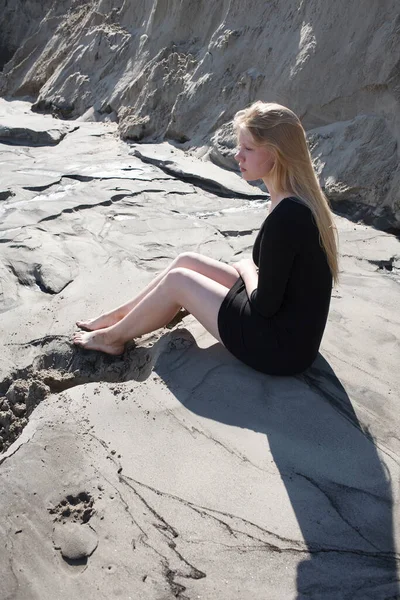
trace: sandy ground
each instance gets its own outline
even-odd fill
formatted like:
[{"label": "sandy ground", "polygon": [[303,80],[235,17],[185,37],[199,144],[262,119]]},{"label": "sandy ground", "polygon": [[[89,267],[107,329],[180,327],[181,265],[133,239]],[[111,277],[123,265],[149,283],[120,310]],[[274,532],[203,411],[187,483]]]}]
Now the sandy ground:
[{"label": "sandy ground", "polygon": [[170,147],[132,147],[120,141],[113,124],[62,121],[31,114],[26,103],[0,101],[0,124],[15,127],[0,148],[0,295],[2,355],[0,361],[0,476],[1,480],[0,575],[2,600],[48,600],[78,598],[165,600],[169,598],[234,600],[261,599],[385,600],[399,598],[399,358],[399,241],[387,234],[336,216],[340,235],[341,285],[334,290],[328,323],[318,358],[309,370],[297,377],[270,377],[256,372],[237,361],[189,315],[173,326],[143,337],[116,358],[74,348],[70,341],[76,319],[90,317],[134,295],[179,252],[191,249],[228,262],[249,256],[256,233],[267,212],[267,202],[236,177],[192,158],[192,166]]}]

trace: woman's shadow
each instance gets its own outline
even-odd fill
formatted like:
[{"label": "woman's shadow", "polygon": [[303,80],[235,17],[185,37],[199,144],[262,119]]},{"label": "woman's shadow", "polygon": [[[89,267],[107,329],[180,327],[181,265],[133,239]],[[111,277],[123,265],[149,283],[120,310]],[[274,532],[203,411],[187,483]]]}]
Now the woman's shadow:
[{"label": "woman's shadow", "polygon": [[258,373],[236,360],[219,343],[203,351],[194,342],[187,351],[174,350],[159,357],[155,370],[178,400],[189,410],[200,416],[236,427],[250,429],[266,435],[272,455],[286,489],[308,551],[297,565],[297,597],[329,600],[356,599],[386,600],[400,598],[400,591],[397,570],[399,563],[396,554],[393,530],[393,505],[390,474],[398,473],[398,466],[388,455],[382,463],[373,439],[358,420],[349,397],[328,363],[320,354],[310,369],[297,377],[272,377]]}]

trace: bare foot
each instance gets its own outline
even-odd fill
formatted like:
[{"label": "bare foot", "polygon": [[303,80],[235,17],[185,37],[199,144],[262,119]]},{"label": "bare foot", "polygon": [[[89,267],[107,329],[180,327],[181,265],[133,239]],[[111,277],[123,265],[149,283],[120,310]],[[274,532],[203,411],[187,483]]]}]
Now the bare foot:
[{"label": "bare foot", "polygon": [[89,331],[93,331],[106,328],[111,326],[115,324],[121,320],[122,316],[118,316],[112,313],[105,313],[96,318],[91,319],[86,321],[77,321],[76,324],[79,328]]},{"label": "bare foot", "polygon": [[84,348],[84,349],[100,351],[112,355],[121,355],[124,351],[124,344],[117,342],[111,342],[110,337],[105,330],[99,330],[97,331],[84,333],[80,332],[76,332],[73,337],[73,343]]}]

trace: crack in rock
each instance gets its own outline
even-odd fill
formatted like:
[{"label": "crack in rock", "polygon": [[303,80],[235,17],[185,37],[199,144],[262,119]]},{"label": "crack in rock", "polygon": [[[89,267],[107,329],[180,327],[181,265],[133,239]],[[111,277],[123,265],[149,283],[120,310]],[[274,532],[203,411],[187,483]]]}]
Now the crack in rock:
[{"label": "crack in rock", "polygon": [[[336,376],[328,371],[313,366],[308,369],[306,373],[295,376],[299,380],[305,382],[324,402],[328,401],[336,412],[364,435],[368,441],[398,464],[400,464],[398,460],[397,455],[393,455],[393,451],[386,446],[383,440],[374,439],[368,428],[359,422],[354,412],[350,406],[346,401],[346,393],[338,382]],[[334,356],[347,364],[371,376],[371,373],[348,361],[345,361],[342,356]],[[326,385],[331,384],[333,391]]]},{"label": "crack in rock", "polygon": [[59,178],[59,179],[55,181],[45,185],[35,186],[23,186],[22,190],[23,189],[29,191],[37,192],[41,192],[61,183],[62,179],[62,177]]},{"label": "crack in rock", "polygon": [[0,191],[0,201],[6,200],[11,197],[15,196],[15,193],[11,190],[3,190],[5,191]]},{"label": "crack in rock", "polygon": [[218,229],[219,232],[225,237],[243,237],[249,235],[253,235],[255,231],[258,231],[258,229],[238,230],[224,230]]},{"label": "crack in rock", "polygon": [[[158,521],[152,525],[159,530],[167,539],[168,546],[178,558],[180,562],[184,564],[189,569],[184,571],[170,568],[169,562],[166,557],[161,555],[164,562],[164,575],[172,592],[173,596],[182,600],[190,600],[188,596],[184,595],[186,587],[174,580],[177,577],[198,580],[206,577],[206,573],[198,569],[188,562],[184,557],[177,549],[175,540],[179,535],[177,530],[166,521],[151,505],[138,490],[134,484],[143,485],[131,478],[120,474],[118,479],[130,489],[156,519]],[[159,553],[155,548],[152,549]]]},{"label": "crack in rock", "polygon": [[70,214],[78,211],[87,210],[102,206],[110,206],[115,203],[125,198],[130,197],[135,197],[140,195],[144,193],[164,193],[163,189],[146,189],[145,192],[142,190],[122,194],[117,194],[113,196],[106,200],[97,203],[83,204],[78,204],[72,207],[63,209],[58,213],[50,215],[39,220],[38,224],[45,222],[54,220],[60,217],[64,214]]},{"label": "crack in rock", "polygon": [[[303,478],[322,493],[328,501],[331,506],[341,519],[345,523],[368,544],[377,551],[381,550],[373,543],[373,542],[363,535],[359,528],[351,523],[350,520],[343,515],[339,505],[335,500],[333,496],[326,491],[314,480],[310,477],[301,473],[296,473],[296,475]],[[363,495],[368,492],[362,491]],[[359,490],[356,491],[360,492]]]},{"label": "crack in rock", "polygon": [[[400,556],[397,552],[375,550],[373,551],[336,547],[330,547],[326,548],[322,547],[318,544],[309,544],[280,536],[276,533],[268,530],[244,518],[225,512],[202,506],[197,505],[176,495],[161,491],[129,477],[120,475],[120,480],[126,483],[127,479],[135,484],[159,496],[164,496],[174,500],[195,511],[203,517],[207,517],[216,521],[234,537],[243,536],[262,545],[265,550],[279,553],[316,555],[321,554],[336,554],[353,556],[359,556],[378,559],[385,562],[386,561],[400,560]],[[281,542],[284,546],[278,546],[277,543],[271,543],[267,538],[272,538],[277,542]],[[239,526],[245,527],[250,531],[243,531]],[[231,524],[221,518],[225,517]],[[135,493],[139,494],[135,486]],[[155,515],[159,516],[155,510]],[[366,540],[374,547],[370,542]]]},{"label": "crack in rock", "polygon": [[394,264],[396,260],[397,257],[393,256],[386,260],[374,260],[370,259],[367,261],[371,264],[378,266],[378,269],[384,271],[393,272],[393,270],[397,270],[398,269],[397,265]]}]

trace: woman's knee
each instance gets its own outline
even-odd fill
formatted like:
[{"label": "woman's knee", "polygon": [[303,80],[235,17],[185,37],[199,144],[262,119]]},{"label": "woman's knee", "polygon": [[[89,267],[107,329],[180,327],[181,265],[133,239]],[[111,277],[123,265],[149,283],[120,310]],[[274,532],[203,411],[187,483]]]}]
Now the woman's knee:
[{"label": "woman's knee", "polygon": [[179,266],[174,266],[167,274],[164,279],[164,283],[167,285],[171,285],[175,287],[181,281],[186,278],[189,272],[189,269]]},{"label": "woman's knee", "polygon": [[189,283],[190,286],[190,275],[193,273],[190,269],[183,267],[176,266],[170,270],[163,279],[161,283],[164,290],[169,297],[174,300],[178,303],[182,301],[182,297]]},{"label": "woman's knee", "polygon": [[189,252],[184,252],[179,254],[175,261],[175,267],[179,268],[183,267],[184,268],[190,268],[190,266],[199,261],[199,257],[201,257],[201,255],[197,253],[188,251]]},{"label": "woman's knee", "polygon": [[171,268],[185,268],[198,273],[202,274],[228,288],[231,288],[233,284],[237,281],[239,275],[234,267],[218,260],[210,258],[198,253],[192,252],[184,252],[178,256]]}]

